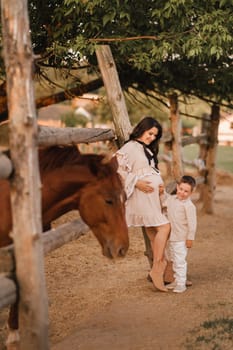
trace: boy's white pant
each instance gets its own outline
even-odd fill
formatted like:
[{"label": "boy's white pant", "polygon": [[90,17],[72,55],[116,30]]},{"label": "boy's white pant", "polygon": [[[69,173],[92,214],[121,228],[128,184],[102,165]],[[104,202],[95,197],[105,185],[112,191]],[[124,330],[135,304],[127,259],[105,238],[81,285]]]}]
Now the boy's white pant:
[{"label": "boy's white pant", "polygon": [[177,285],[184,287],[185,287],[186,283],[187,275],[187,263],[186,259],[188,250],[186,246],[186,242],[184,241],[175,242],[170,240],[169,245],[169,254],[171,259],[173,263],[174,277]]}]

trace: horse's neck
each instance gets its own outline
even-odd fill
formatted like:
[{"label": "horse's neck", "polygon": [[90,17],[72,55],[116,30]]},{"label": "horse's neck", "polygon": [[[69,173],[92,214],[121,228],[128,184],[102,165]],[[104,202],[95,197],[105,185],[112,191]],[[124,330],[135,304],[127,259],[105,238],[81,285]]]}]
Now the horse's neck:
[{"label": "horse's neck", "polygon": [[80,188],[84,186],[88,183],[95,180],[95,177],[86,166],[77,165],[75,166],[69,166],[52,170],[41,175],[42,182],[44,187],[48,186],[47,187],[63,193],[64,189],[69,189],[73,190],[75,188]]},{"label": "horse's neck", "polygon": [[52,170],[41,174],[42,186],[42,202],[43,212],[47,211],[51,207],[75,193],[81,189],[87,184],[96,179],[91,173],[87,167],[79,165],[75,166],[69,166]]},{"label": "horse's neck", "polygon": [[79,195],[80,190],[73,195],[70,196],[56,203],[50,207],[46,210],[43,210],[43,229],[44,231],[50,229],[50,226],[51,222],[55,220],[62,215],[72,210],[78,210],[79,206],[79,201],[80,193]]}]

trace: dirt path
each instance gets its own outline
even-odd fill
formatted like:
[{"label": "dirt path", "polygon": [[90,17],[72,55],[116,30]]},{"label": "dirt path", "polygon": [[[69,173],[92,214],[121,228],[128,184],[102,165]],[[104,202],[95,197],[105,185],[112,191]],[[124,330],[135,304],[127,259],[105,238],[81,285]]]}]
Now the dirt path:
[{"label": "dirt path", "polygon": [[[50,254],[46,259],[46,270],[49,300],[50,327],[51,350],[150,350],[213,349],[228,350],[233,349],[233,270],[232,266],[233,246],[233,186],[221,186],[217,188],[215,204],[215,216],[198,215],[198,230],[195,244],[189,255],[189,275],[194,283],[185,293],[178,295],[172,292],[164,293],[156,291],[146,278],[149,266],[144,253],[144,243],[140,229],[130,230],[130,247],[127,257],[114,263],[101,256],[99,245],[90,233],[76,241],[69,244]],[[221,328],[217,323],[217,319],[226,319],[226,325],[232,327],[230,332],[224,331],[219,347],[213,347],[213,338]],[[4,323],[6,314],[5,309],[0,314],[0,343],[6,332]],[[213,321],[217,328],[213,331],[199,326],[205,321]],[[199,335],[203,335],[199,342],[195,342]],[[204,341],[204,337],[209,337],[209,341]],[[219,342],[218,335],[215,342]],[[5,348],[0,346],[0,350]]]},{"label": "dirt path", "polygon": [[[146,279],[148,268],[147,260],[144,256],[144,244],[140,229],[130,231],[130,248],[127,258],[112,264],[99,254],[98,244],[91,234],[85,237],[81,241],[64,248],[65,262],[60,251],[56,252],[60,257],[61,268],[49,272],[49,291],[51,303],[50,314],[53,321],[51,329],[51,339],[54,344],[52,350],[95,350],[99,349],[126,350],[185,349],[185,342],[188,337],[193,344],[193,335],[188,333],[205,321],[228,317],[233,318],[233,271],[232,267],[233,245],[233,189],[229,187],[222,187],[217,189],[215,208],[216,216],[199,216],[197,239],[194,248],[190,251],[189,260],[189,270],[193,285],[186,293],[180,295],[170,292],[165,294],[155,291],[153,287]],[[61,271],[67,275],[68,279],[61,281]],[[225,344],[224,350],[233,348],[233,339],[231,345]],[[51,266],[51,256],[46,263]],[[56,291],[54,283],[59,287]],[[61,310],[57,305],[62,305]]]}]

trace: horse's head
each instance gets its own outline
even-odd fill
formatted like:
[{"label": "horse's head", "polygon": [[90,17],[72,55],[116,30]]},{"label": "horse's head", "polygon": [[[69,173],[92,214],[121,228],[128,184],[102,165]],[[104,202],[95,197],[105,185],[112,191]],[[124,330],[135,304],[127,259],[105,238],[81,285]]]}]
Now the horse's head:
[{"label": "horse's head", "polygon": [[78,209],[82,218],[91,229],[102,246],[103,254],[108,257],[113,258],[125,255],[129,245],[128,230],[125,217],[125,196],[122,183],[117,172],[117,161],[115,157],[107,161],[106,157],[102,155],[92,154],[80,154],[75,147],[51,147],[40,151],[40,168],[43,187],[42,186],[43,228],[48,229],[51,222],[62,214],[74,209]]},{"label": "horse's head", "polygon": [[125,217],[125,195],[121,181],[117,171],[116,159],[114,158],[107,162],[103,159],[99,161],[92,160],[89,165],[92,175],[94,175],[94,180],[87,183],[80,192],[79,203],[79,211],[82,218],[92,230],[102,247],[103,254],[110,258],[123,257],[127,252],[129,244],[128,230]]}]

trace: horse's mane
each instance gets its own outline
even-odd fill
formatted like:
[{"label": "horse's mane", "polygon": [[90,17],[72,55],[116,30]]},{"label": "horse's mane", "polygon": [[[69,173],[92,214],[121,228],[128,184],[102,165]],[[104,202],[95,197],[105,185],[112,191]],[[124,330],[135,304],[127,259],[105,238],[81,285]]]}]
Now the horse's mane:
[{"label": "horse's mane", "polygon": [[40,170],[43,171],[54,169],[60,167],[61,167],[65,164],[73,164],[77,163],[80,155],[80,153],[77,147],[73,145],[69,146],[52,146],[41,148],[39,150],[39,160]]},{"label": "horse's mane", "polygon": [[69,146],[52,146],[41,148],[39,150],[39,159],[40,171],[47,171],[69,165],[76,165],[80,164],[85,165],[90,168],[99,167],[105,155],[89,154],[81,154],[76,145],[71,145]]}]

